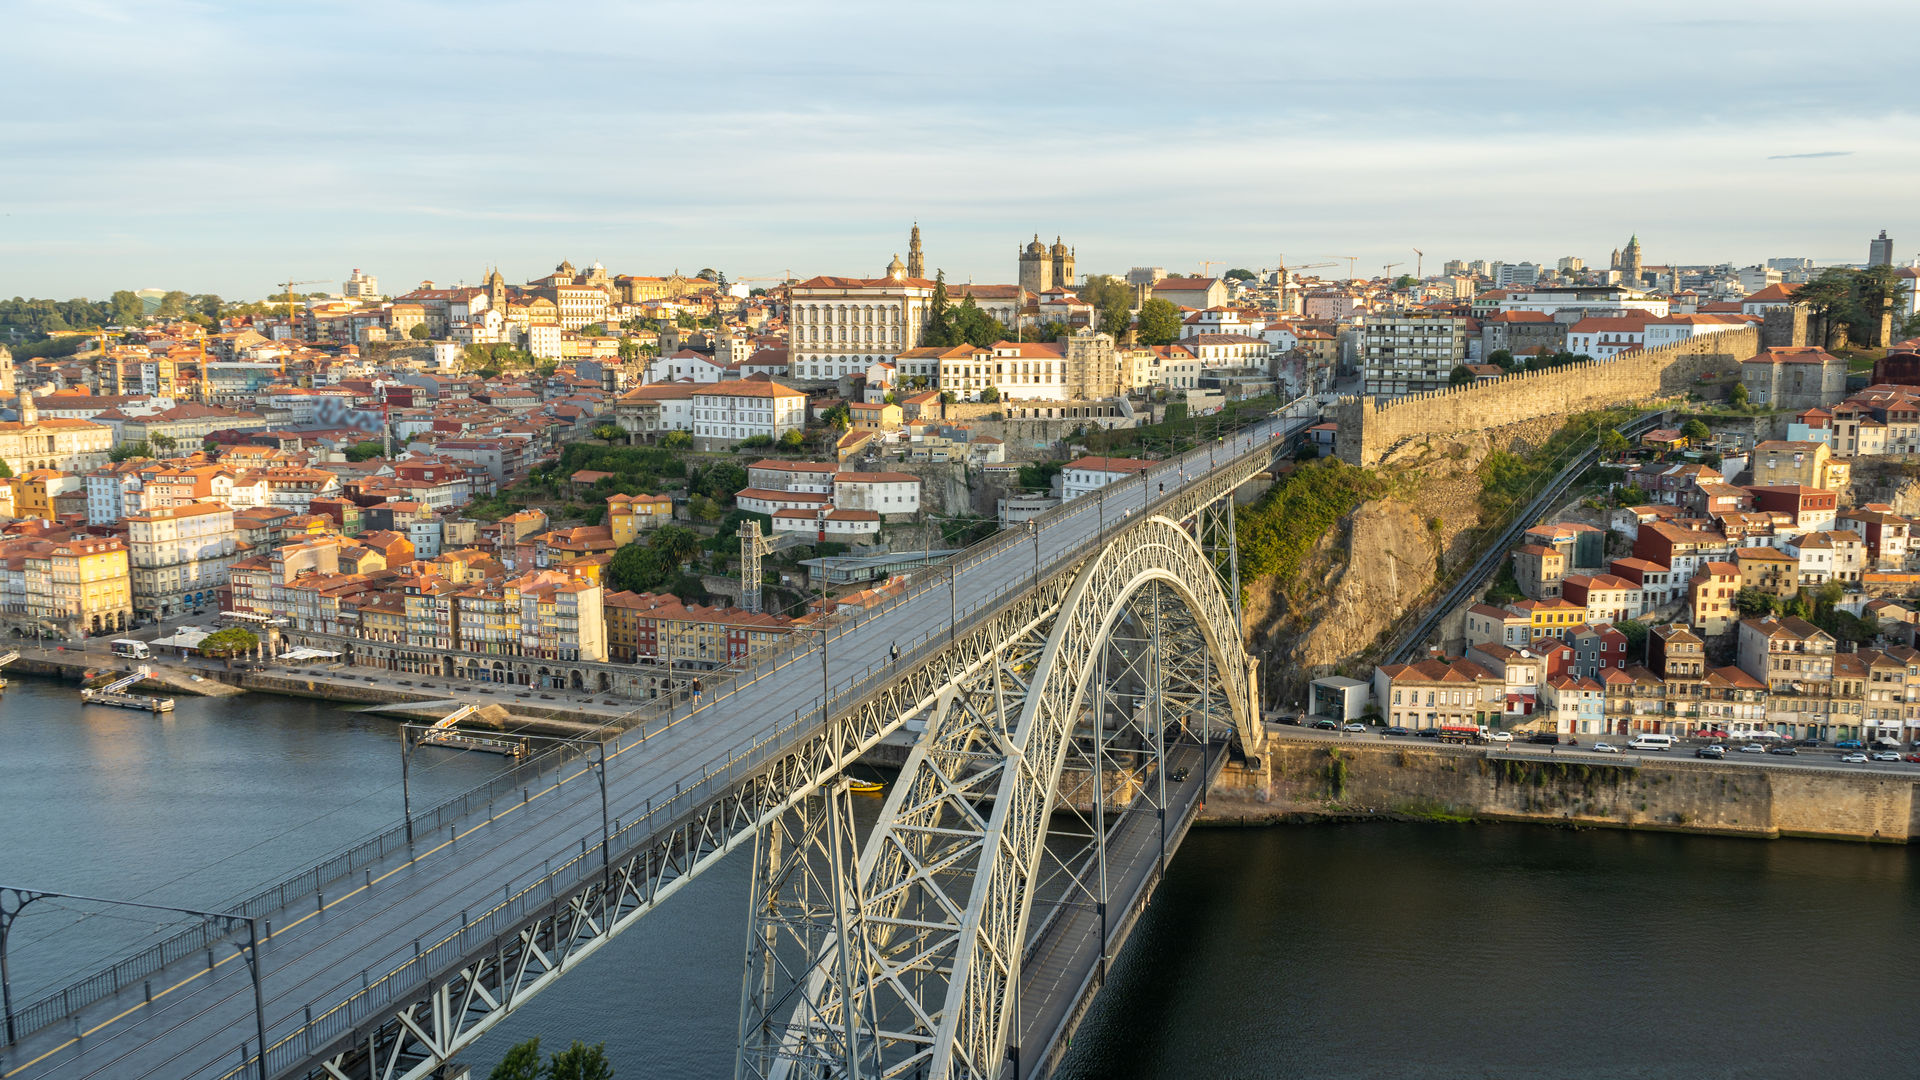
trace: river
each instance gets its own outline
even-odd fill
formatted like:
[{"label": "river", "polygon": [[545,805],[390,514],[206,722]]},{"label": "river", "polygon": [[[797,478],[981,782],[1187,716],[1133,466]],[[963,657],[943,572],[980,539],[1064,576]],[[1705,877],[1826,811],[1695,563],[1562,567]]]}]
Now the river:
[{"label": "river", "polygon": [[[1910,1077],[1916,1072],[1900,1013],[1917,981],[1901,945],[1920,916],[1914,857],[1908,848],[1523,827],[1365,824],[1195,831],[1077,1038],[1061,1075],[1075,1080],[1194,1077],[1791,1078],[1834,1069],[1855,1077]],[[20,677],[0,697],[0,883],[210,907],[398,819],[398,740],[393,723],[320,703],[260,696],[180,700],[171,718],[80,705],[71,686]],[[468,1056],[479,1079],[516,1039],[604,1041],[621,1077],[730,1076],[745,925],[746,859],[734,857],[507,1020]],[[158,928],[138,913],[52,904],[20,921],[14,959],[17,1001]],[[430,800],[467,787],[500,766],[499,758],[438,752],[415,760],[416,798]]]}]

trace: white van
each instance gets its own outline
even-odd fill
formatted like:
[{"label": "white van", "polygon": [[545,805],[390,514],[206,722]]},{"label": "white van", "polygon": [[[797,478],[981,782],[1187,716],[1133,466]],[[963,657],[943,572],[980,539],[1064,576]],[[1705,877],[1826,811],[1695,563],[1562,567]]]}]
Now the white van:
[{"label": "white van", "polygon": [[1667,751],[1671,749],[1674,740],[1671,735],[1643,733],[1634,736],[1628,744],[1630,749],[1653,751]]}]

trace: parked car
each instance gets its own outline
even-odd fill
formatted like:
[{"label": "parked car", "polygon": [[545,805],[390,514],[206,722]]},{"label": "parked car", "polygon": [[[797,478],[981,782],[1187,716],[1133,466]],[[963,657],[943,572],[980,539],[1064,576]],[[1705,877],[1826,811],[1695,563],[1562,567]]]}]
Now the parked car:
[{"label": "parked car", "polygon": [[1381,734],[1383,736],[1405,737],[1412,734],[1411,730],[1402,726],[1391,726],[1382,729]]},{"label": "parked car", "polygon": [[1343,731],[1351,733],[1364,733],[1367,729],[1367,724],[1355,721],[1346,723],[1342,728]]},{"label": "parked car", "polygon": [[1765,753],[1766,749],[1763,745],[1756,743],[1750,743],[1742,745],[1738,748],[1741,753]]},{"label": "parked car", "polygon": [[1905,754],[1904,761],[1915,763],[1920,763],[1920,750],[1906,755]]},{"label": "parked car", "polygon": [[1415,732],[1415,736],[1420,738],[1437,740],[1441,736],[1437,728],[1424,728]]},{"label": "parked car", "polygon": [[1335,721],[1328,719],[1321,719],[1313,722],[1310,727],[1316,730],[1326,730],[1331,731],[1338,730],[1339,726]]},{"label": "parked car", "polygon": [[1511,732],[1503,731],[1493,731],[1489,733],[1488,737],[1492,742],[1507,743],[1512,742],[1513,736]]},{"label": "parked car", "polygon": [[1862,741],[1855,739],[1838,740],[1834,744],[1834,748],[1842,750],[1862,750],[1866,747]]},{"label": "parked car", "polygon": [[1865,763],[1869,760],[1865,752],[1855,752],[1846,754],[1839,758],[1839,761],[1846,763]]},{"label": "parked car", "polygon": [[1725,747],[1717,744],[1712,744],[1698,747],[1695,752],[1695,756],[1701,758],[1720,759],[1725,757]]},{"label": "parked car", "polygon": [[1605,742],[1596,742],[1591,748],[1593,752],[1600,753],[1621,753],[1621,749]]},{"label": "parked car", "polygon": [[1870,756],[1872,761],[1891,762],[1898,762],[1902,760],[1901,755],[1895,752],[1882,750],[1873,752]]},{"label": "parked car", "polygon": [[1780,756],[1797,756],[1797,750],[1792,746],[1782,745],[1768,748],[1767,753],[1771,755]]}]

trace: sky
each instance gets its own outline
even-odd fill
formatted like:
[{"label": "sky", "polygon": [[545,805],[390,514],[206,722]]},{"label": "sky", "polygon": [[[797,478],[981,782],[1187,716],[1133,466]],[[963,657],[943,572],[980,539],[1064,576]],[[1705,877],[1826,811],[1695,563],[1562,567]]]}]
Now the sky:
[{"label": "sky", "polygon": [[1636,232],[1648,262],[1864,261],[1869,238],[1888,229],[1901,262],[1920,257],[1913,177],[1920,174],[1920,128],[1899,47],[1920,37],[1920,5],[1908,0],[1750,0],[1740,5],[1648,3],[1215,2],[1156,3],[634,2],[515,3],[5,0],[0,18],[0,296],[100,297],[117,288],[172,288],[257,299],[285,280],[319,279],[329,291],[358,266],[395,294],[421,281],[477,283],[494,264],[512,281],[544,275],[563,259],[646,275],[715,267],[735,279],[828,274],[877,277],[918,220],[930,263],[955,281],[1012,282],[1018,246],[1037,234],[1074,245],[1082,274],[1151,265],[1179,272],[1333,261],[1367,276],[1463,258],[1601,263]]}]

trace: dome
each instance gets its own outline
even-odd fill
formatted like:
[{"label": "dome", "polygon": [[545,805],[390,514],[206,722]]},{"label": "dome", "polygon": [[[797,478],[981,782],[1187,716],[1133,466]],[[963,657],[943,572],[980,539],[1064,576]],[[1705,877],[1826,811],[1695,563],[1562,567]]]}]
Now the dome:
[{"label": "dome", "polygon": [[1068,254],[1068,250],[1058,235],[1055,244],[1052,246],[1051,253],[1055,255],[1064,255]]},{"label": "dome", "polygon": [[1039,241],[1037,233],[1034,238],[1026,248],[1027,253],[1035,255],[1042,255],[1046,253],[1046,247]]}]

